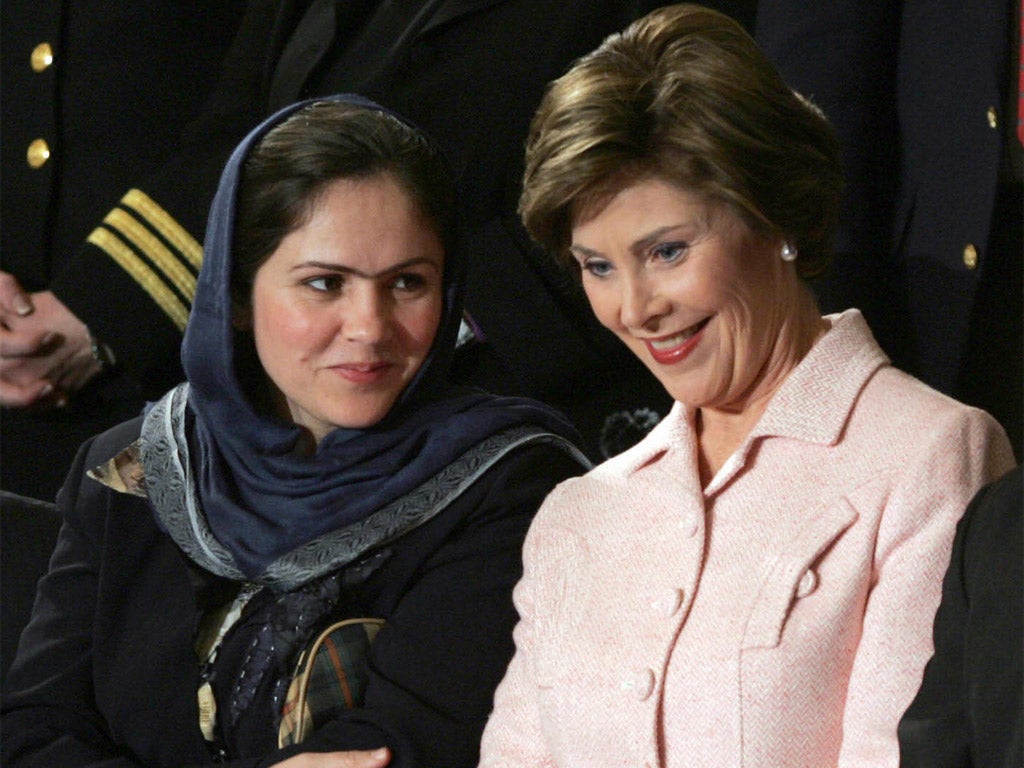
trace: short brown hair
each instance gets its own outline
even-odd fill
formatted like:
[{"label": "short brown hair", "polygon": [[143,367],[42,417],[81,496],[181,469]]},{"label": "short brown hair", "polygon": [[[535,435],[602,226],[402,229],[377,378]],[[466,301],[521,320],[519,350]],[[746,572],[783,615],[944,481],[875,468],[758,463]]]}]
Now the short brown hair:
[{"label": "short brown hair", "polygon": [[565,75],[551,83],[534,118],[527,144],[525,178],[519,211],[531,236],[562,261],[575,264],[568,252],[574,218],[600,209],[610,196],[633,183],[648,178],[660,178],[734,209],[755,233],[786,240],[798,249],[797,271],[806,278],[819,274],[828,264],[837,219],[842,180],[838,140],[822,113],[790,88],[740,25],[728,17],[699,6],[684,4],[661,8],[606,39],[599,48],[577,61]]}]

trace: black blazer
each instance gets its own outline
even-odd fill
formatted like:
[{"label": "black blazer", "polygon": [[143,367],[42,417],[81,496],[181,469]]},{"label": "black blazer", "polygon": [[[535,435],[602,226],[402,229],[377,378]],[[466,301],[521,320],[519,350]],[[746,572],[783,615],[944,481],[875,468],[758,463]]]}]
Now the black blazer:
[{"label": "black blazer", "polygon": [[1020,466],[980,491],[968,507],[957,530],[934,628],[935,653],[925,669],[921,688],[898,726],[902,768],[1016,768],[1024,763],[1024,575],[1024,533],[1022,470]]},{"label": "black blazer", "polygon": [[[86,476],[85,471],[115,455],[138,435],[139,419],[119,426],[84,446],[57,503],[64,520],[48,574],[41,581],[33,614],[4,685],[2,719],[2,764],[8,768],[168,766],[209,764],[212,760],[199,729],[197,695],[200,667],[193,649],[203,582],[171,539],[157,528],[146,500],[113,491]],[[516,617],[510,594],[521,573],[520,547],[535,510],[556,483],[583,470],[561,449],[537,443],[517,449],[499,461],[450,506],[426,524],[361,559],[379,565],[352,587],[352,597],[367,613],[388,621],[374,643],[365,705],[322,727],[300,748],[276,749],[276,733],[263,733],[226,764],[240,767],[269,766],[297,752],[392,747],[394,768],[476,766],[481,729],[491,709],[491,697],[513,652],[512,630]]]}]

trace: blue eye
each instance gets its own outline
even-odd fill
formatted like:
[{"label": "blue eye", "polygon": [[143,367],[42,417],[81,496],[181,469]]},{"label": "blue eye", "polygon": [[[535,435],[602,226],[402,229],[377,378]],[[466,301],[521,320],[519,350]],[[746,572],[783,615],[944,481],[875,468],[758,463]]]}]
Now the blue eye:
[{"label": "blue eye", "polygon": [[590,258],[586,260],[581,266],[584,271],[597,278],[601,278],[607,276],[612,270],[611,264],[603,260]]},{"label": "blue eye", "polygon": [[659,245],[652,249],[652,254],[654,258],[666,263],[674,263],[684,256],[688,248],[688,244],[684,242],[676,242],[672,243],[666,243]]}]

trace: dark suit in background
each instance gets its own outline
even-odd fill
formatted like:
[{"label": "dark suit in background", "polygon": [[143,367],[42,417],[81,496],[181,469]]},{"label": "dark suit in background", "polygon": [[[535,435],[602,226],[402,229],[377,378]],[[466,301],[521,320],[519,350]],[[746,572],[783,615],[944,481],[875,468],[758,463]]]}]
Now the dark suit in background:
[{"label": "dark suit in background", "polygon": [[902,768],[1019,768],[1024,762],[1024,681],[1022,662],[1024,635],[1024,529],[1022,525],[1022,470],[1019,466],[999,480],[980,490],[959,523],[934,628],[935,653],[925,670],[921,688],[899,724],[899,733]]},{"label": "dark suit in background", "polygon": [[[97,314],[106,316],[117,303],[118,284],[107,282],[93,259],[87,257],[64,274],[85,239],[132,181],[160,168],[177,144],[182,127],[197,114],[214,81],[243,9],[243,0],[213,0],[199,3],[182,0],[153,0],[142,3],[102,0],[79,3],[51,0],[7,0],[0,8],[0,82],[2,86],[2,185],[0,191],[0,269],[13,274],[27,291],[54,290],[61,299],[71,291],[88,310],[78,317],[92,327]],[[1,416],[0,488],[52,501],[79,446],[86,438],[140,412],[145,397],[162,392],[182,377],[174,355],[141,377],[101,376],[73,397],[67,408],[40,413],[5,409]],[[146,320],[130,310],[108,318],[109,325],[131,326]],[[136,332],[145,337],[145,325]]]},{"label": "dark suit in background", "polygon": [[842,139],[848,186],[833,271],[816,287],[824,311],[860,306],[884,349],[896,364],[940,390],[990,411],[1005,427],[1020,458],[1022,425],[1022,328],[1021,147],[1015,135],[1019,4],[1013,0],[907,0],[886,4],[871,0],[829,0],[806,2],[760,0],[755,36],[791,86],[813,99],[831,119]]}]

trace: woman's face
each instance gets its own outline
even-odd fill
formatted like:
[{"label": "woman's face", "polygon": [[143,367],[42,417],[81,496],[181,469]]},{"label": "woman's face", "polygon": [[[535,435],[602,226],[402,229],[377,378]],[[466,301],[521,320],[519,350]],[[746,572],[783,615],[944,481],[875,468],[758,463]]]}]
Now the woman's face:
[{"label": "woman's face", "polygon": [[698,407],[740,409],[767,386],[773,386],[775,369],[786,361],[778,355],[779,338],[786,338],[787,300],[800,283],[792,266],[779,258],[779,245],[758,237],[725,205],[714,205],[667,182],[650,178],[621,190],[596,215],[573,223],[571,251],[581,266],[583,286],[598,320],[615,333],[648,366],[674,399]]},{"label": "woman's face", "polygon": [[318,442],[335,427],[366,428],[383,419],[424,362],[439,326],[442,310],[443,245],[432,225],[390,174],[361,179],[341,179],[325,189],[306,224],[288,234],[256,273],[253,284],[251,321],[258,357],[274,388],[281,416],[309,429]]}]

